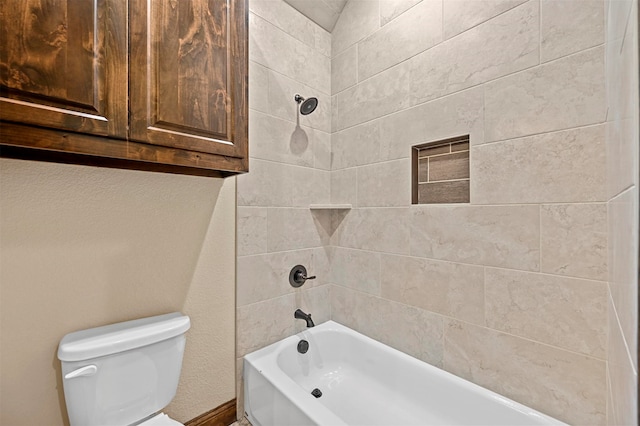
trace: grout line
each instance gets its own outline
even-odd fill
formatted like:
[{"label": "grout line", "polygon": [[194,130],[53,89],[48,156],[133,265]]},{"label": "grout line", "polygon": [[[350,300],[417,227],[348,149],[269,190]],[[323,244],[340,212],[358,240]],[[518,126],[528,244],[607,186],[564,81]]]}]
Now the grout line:
[{"label": "grout line", "polygon": [[[435,98],[419,102],[406,108],[376,117],[336,130],[337,133],[378,119],[416,107],[445,98],[452,95],[459,94],[464,91],[469,90],[513,76],[522,73],[528,72],[539,67],[543,67],[558,61],[577,55],[581,54],[590,50],[594,50],[604,46],[604,43],[602,43],[559,58],[540,64],[530,66],[483,82],[451,92]],[[368,78],[367,80],[376,77],[383,72],[401,64],[406,61],[406,60],[388,68],[373,76]],[[337,94],[343,94],[348,88],[343,91]],[[358,86],[357,85],[350,88],[351,89]]]},{"label": "grout line", "polygon": [[[281,27],[272,22],[267,18],[248,7],[248,12],[260,18],[274,27],[285,34],[315,51],[317,53],[327,58],[331,58],[331,56],[324,53],[316,47],[315,42],[315,35],[314,38],[314,44],[312,45],[307,43],[293,34]],[[312,23],[323,31],[327,32],[326,30],[309,18],[307,17],[292,6],[286,2],[284,3],[305,19]]]},{"label": "grout line", "polygon": [[[421,181],[423,182],[417,181],[418,185],[421,185],[435,183],[459,182],[471,181],[469,177],[465,178],[454,179],[442,180],[435,180]],[[458,204],[456,203],[447,203],[450,204]],[[425,203],[428,204],[430,203]]]},{"label": "grout line", "polygon": [[307,130],[313,132],[317,132],[322,133],[329,136],[333,133],[331,131],[327,131],[323,129],[316,127],[311,126],[304,124],[300,124],[287,118],[280,116],[274,115],[268,112],[263,111],[255,108],[249,108],[250,112],[258,113],[274,119],[280,120],[290,124],[294,124],[304,130]]},{"label": "grout line", "polygon": [[596,356],[587,354],[548,343],[532,339],[532,338],[510,333],[496,328],[487,327],[470,322],[460,319],[456,318],[452,318],[453,320],[467,324],[476,327],[483,328],[490,331],[494,333],[498,333],[509,336],[543,346],[568,353],[578,356],[587,358],[604,363],[606,365],[607,361],[605,358],[601,358]]},{"label": "grout line", "polygon": [[[404,63],[423,53],[454,39],[482,25],[487,23],[500,16],[510,12],[530,2],[526,1],[496,15],[486,20],[479,23],[472,27],[445,40],[444,38],[440,42],[419,51],[409,57],[404,59],[401,61],[389,66],[366,78],[361,81],[358,81],[358,84],[365,82],[388,70]],[[354,43],[357,44],[369,37],[372,33],[371,33]],[[350,88],[346,88],[341,91],[335,94],[339,94]],[[415,7],[421,3],[418,3],[407,10],[407,11]],[[537,64],[531,67],[525,69],[527,69],[541,65]],[[403,15],[402,14],[397,17],[394,20]],[[443,33],[444,31],[444,22],[443,24]],[[444,12],[444,6],[443,8],[443,14]],[[532,1],[536,0],[529,0]]]},{"label": "grout line", "polygon": [[[631,20],[632,13],[633,9],[633,2],[630,2],[629,10],[625,13],[627,13],[627,18],[625,24],[625,28],[622,37],[622,41],[620,45],[619,55],[620,53],[621,55],[624,49],[625,43],[627,41],[628,27]],[[637,34],[636,37],[637,39]]]},{"label": "grout line", "polygon": [[568,353],[578,356],[588,358],[597,361],[602,362],[606,364],[607,360],[596,356],[590,355],[536,340],[523,336],[510,333],[502,330],[489,327],[457,318],[446,314],[429,310],[418,306],[405,303],[397,300],[385,298],[340,284],[334,283],[335,285],[352,292],[358,293],[367,297],[373,297],[392,303],[394,303],[414,309],[417,309],[424,312],[441,317],[444,320],[460,322],[471,326],[481,328],[489,331],[493,333],[498,333],[539,345]]},{"label": "grout line", "polygon": [[[548,272],[521,269],[517,269],[512,267],[497,266],[460,261],[425,257],[408,254],[404,254],[356,248],[344,246],[336,246],[332,246],[337,249],[356,251],[372,254],[376,254],[388,256],[403,257],[419,260],[423,260],[436,263],[444,263],[474,267],[488,268],[528,274],[533,274],[551,277],[573,280],[587,281],[606,285],[608,281],[589,278],[556,274]],[[263,253],[267,255],[272,253]]]},{"label": "grout line", "polygon": [[490,141],[479,144],[472,145],[471,148],[481,147],[483,146],[506,142],[516,141],[532,137],[545,135],[549,135],[558,133],[584,129],[593,128],[606,125],[607,121],[601,121],[599,122],[592,123],[566,128],[556,129],[534,133],[529,134],[521,136],[517,136],[510,138]]},{"label": "grout line", "polygon": [[[609,299],[608,303],[613,309],[614,317],[616,321],[615,325],[618,329],[619,333],[621,336],[627,357],[631,367],[633,371],[637,376],[638,373],[633,359],[632,352],[629,348],[619,317],[617,312],[617,308],[613,300],[612,293],[608,292]],[[608,340],[610,337],[608,335]],[[611,327],[611,324],[608,326]]]},{"label": "grout line", "polygon": [[257,157],[250,157],[251,159],[259,161],[272,163],[275,164],[308,169],[321,172],[331,173],[331,170],[328,169],[318,168],[312,166],[308,166],[290,163],[268,159]]}]

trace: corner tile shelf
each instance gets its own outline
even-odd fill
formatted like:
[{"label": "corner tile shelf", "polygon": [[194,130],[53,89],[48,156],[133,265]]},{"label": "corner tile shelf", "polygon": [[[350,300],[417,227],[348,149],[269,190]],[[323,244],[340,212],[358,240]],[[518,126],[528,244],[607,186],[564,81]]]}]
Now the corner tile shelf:
[{"label": "corner tile shelf", "polygon": [[309,207],[310,210],[348,210],[352,209],[352,204],[311,204]]}]

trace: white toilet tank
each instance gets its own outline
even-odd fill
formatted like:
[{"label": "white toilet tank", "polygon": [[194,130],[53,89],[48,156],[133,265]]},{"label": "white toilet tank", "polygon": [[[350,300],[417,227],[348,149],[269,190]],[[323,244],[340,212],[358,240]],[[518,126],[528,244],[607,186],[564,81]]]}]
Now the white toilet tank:
[{"label": "white toilet tank", "polygon": [[79,331],[67,334],[60,343],[57,356],[61,360],[65,399],[71,426],[118,425],[129,425],[140,421],[164,408],[174,398],[179,381],[185,345],[185,333],[190,327],[190,318],[177,312]]}]

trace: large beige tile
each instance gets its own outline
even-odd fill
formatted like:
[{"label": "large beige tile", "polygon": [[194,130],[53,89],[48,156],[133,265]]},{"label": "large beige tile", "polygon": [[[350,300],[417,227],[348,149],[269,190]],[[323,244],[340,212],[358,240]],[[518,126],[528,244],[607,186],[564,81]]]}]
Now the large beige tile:
[{"label": "large beige tile", "polygon": [[357,168],[357,203],[358,207],[377,207],[410,206],[411,202],[411,163],[409,159],[402,159],[364,166]]},{"label": "large beige tile", "polygon": [[[321,324],[331,319],[331,304],[330,289],[331,285],[328,284],[306,288],[306,283],[305,286],[295,290],[295,308],[303,310],[306,313],[311,315],[315,325]],[[294,320],[295,331],[300,332],[306,330],[306,322],[302,320]]]},{"label": "large beige tile", "polygon": [[331,65],[331,74],[332,96],[340,92],[358,83],[358,62],[357,44],[355,44],[338,55],[332,58]]},{"label": "large beige tile", "polygon": [[302,167],[293,167],[292,172],[293,185],[292,192],[292,205],[295,207],[309,207],[310,204],[320,204],[329,203],[330,199],[330,178],[331,172],[317,169]]},{"label": "large beige tile", "polygon": [[380,0],[379,9],[380,22],[380,26],[384,26],[403,13],[423,0]]},{"label": "large beige tile", "polygon": [[540,0],[541,26],[541,61],[545,62],[565,56],[582,50],[602,44],[604,40],[604,2],[600,0]]},{"label": "large beige tile", "polygon": [[367,80],[338,94],[338,129],[340,130],[360,124],[365,122],[403,109],[409,106],[409,64],[406,62],[386,70]]},{"label": "large beige tile", "polygon": [[389,255],[383,254],[381,260],[381,297],[473,323],[484,325],[484,284],[483,268],[479,266],[467,265],[412,257]]},{"label": "large beige tile", "polygon": [[607,204],[575,204],[561,205],[541,205],[541,271],[556,274],[604,281],[608,280],[607,269]]},{"label": "large beige tile", "polygon": [[[638,221],[637,211],[638,207],[637,188],[633,187],[611,201],[608,205],[608,221],[609,245],[608,249],[609,275],[609,283],[612,297],[625,339],[633,349],[637,344],[638,304]],[[638,363],[636,358],[633,363]]]},{"label": "large beige tile", "polygon": [[[298,126],[309,127],[329,133],[331,130],[331,110],[330,95],[312,88],[273,71],[269,71],[269,114],[285,119],[298,125]],[[305,116],[298,113],[299,107],[294,98],[297,93],[306,98],[315,96],[318,100],[318,104],[316,110],[312,113]]]},{"label": "large beige tile", "polygon": [[267,209],[259,207],[246,207],[238,206],[237,211],[237,256],[244,256],[254,254],[266,253],[267,249]]},{"label": "large beige tile", "polygon": [[591,356],[606,359],[607,325],[607,303],[608,293],[606,283],[602,282],[560,277],[542,274],[500,269],[486,268],[486,322],[488,327]]},{"label": "large beige tile", "polygon": [[300,82],[326,94],[330,94],[330,59],[319,52],[283,31],[255,14],[249,13],[249,55],[251,60]]},{"label": "large beige tile", "polygon": [[309,265],[306,265],[310,276],[316,276],[316,279],[307,281],[304,285],[305,288],[320,286],[331,283],[331,255],[333,248],[328,246],[321,247],[310,249],[311,255],[311,260]]},{"label": "large beige tile", "polygon": [[256,111],[267,112],[269,111],[268,100],[268,78],[269,70],[256,62],[250,61],[249,64],[249,108]]},{"label": "large beige tile", "polygon": [[328,244],[330,236],[331,222],[329,217],[320,213],[315,214],[307,208],[272,208],[268,210],[267,217],[268,236],[267,245],[270,252],[302,249],[307,248],[319,247]]},{"label": "large beige tile", "polygon": [[381,142],[379,120],[376,120],[332,134],[332,170],[337,170],[345,168],[368,164],[379,161],[380,144]]},{"label": "large beige tile", "polygon": [[335,56],[375,31],[379,27],[378,12],[378,0],[350,0],[345,6],[332,32],[332,55]]},{"label": "large beige tile", "polygon": [[589,425],[599,425],[604,423],[606,399],[605,362],[599,360],[492,330],[452,320],[445,324],[445,345],[444,366],[446,370],[489,389],[570,424]]},{"label": "large beige tile", "polygon": [[469,134],[471,144],[475,145],[484,143],[484,126],[483,117],[484,103],[483,99],[484,93],[482,87],[467,90],[386,116],[380,119],[380,160],[387,160],[411,157],[411,147],[420,143],[431,142]]},{"label": "large beige tile", "polygon": [[607,366],[607,396],[606,419],[606,425],[614,425],[618,424],[615,419],[615,416],[613,408],[614,407],[611,387],[610,370]]},{"label": "large beige tile", "polygon": [[539,35],[538,6],[536,2],[528,2],[474,28],[456,37],[446,41],[414,57],[411,61],[411,101],[412,105],[421,103],[486,82],[511,73],[531,67],[539,63]]},{"label": "large beige tile", "polygon": [[638,144],[635,142],[639,139],[638,122],[636,118],[632,119],[619,119],[605,123],[606,131],[606,140],[607,180],[607,193],[609,198],[613,198],[632,185],[636,184],[638,177]]},{"label": "large beige tile", "polygon": [[604,130],[604,125],[550,133],[485,145],[472,148],[471,157],[471,199],[473,204],[569,202],[583,202],[606,201],[606,152]]},{"label": "large beige tile", "polygon": [[436,314],[413,307],[335,285],[331,289],[332,311],[333,320],[421,360],[441,368],[443,352],[442,342],[443,328],[443,318]]},{"label": "large beige tile", "polygon": [[[608,107],[608,121],[616,121],[627,118],[637,118],[638,104],[634,90],[638,87],[638,75],[635,71],[638,61],[638,23],[636,19],[630,19],[623,25],[626,29],[623,39],[609,41],[605,46]],[[638,13],[634,10],[638,7],[634,4],[633,16]]]},{"label": "large beige tile", "polygon": [[298,127],[292,122],[256,111],[251,110],[249,117],[249,136],[251,143],[251,157],[259,159],[309,167],[314,167],[314,156],[313,147],[316,132],[311,129]]},{"label": "large beige tile", "polygon": [[328,57],[331,57],[331,45],[332,41],[331,38],[331,34],[323,28],[319,27],[315,27],[314,33],[315,35],[315,48],[321,53]]},{"label": "large beige tile", "polygon": [[311,136],[311,148],[313,152],[314,160],[314,167],[317,169],[327,170],[327,171],[331,170],[331,134],[320,131],[314,131],[309,132]]},{"label": "large beige tile", "polygon": [[331,172],[331,203],[337,204],[341,204],[345,203],[353,206],[357,206],[357,169],[355,168],[336,170]]},{"label": "large beige tile", "polygon": [[605,24],[606,30],[606,37],[607,41],[621,40],[624,38],[626,27],[626,23],[628,22],[632,7],[635,2],[634,0],[610,0],[605,3],[606,9],[605,14],[607,19]]},{"label": "large beige tile", "polygon": [[408,208],[361,208],[351,210],[339,219],[331,241],[333,246],[339,246],[399,254],[409,254],[409,224],[410,212]]},{"label": "large beige tile", "polygon": [[[638,24],[636,19],[629,19],[626,33],[623,39],[610,41],[605,47],[606,55],[606,79],[608,115],[607,148],[607,154],[609,173],[608,193],[610,197],[614,197],[631,185],[638,182],[638,142],[640,132],[638,128],[639,105],[638,98],[638,73],[634,71],[638,69]],[[638,7],[634,1],[634,11]],[[638,14],[634,12],[633,16]]]},{"label": "large beige tile", "polygon": [[535,271],[539,270],[539,206],[463,206],[439,205],[415,207],[411,208],[410,248],[413,256],[490,266]]},{"label": "large beige tile", "polygon": [[297,250],[292,251],[246,256],[239,256],[237,260],[237,306],[243,306],[293,293],[294,289],[289,283],[289,272],[294,265],[301,264],[309,267],[311,260],[311,250]]},{"label": "large beige tile", "polygon": [[338,247],[334,247],[332,253],[331,271],[332,279],[332,283],[349,288],[379,296],[380,294],[380,253]]},{"label": "large beige tile", "polygon": [[291,206],[292,202],[292,166],[254,158],[250,158],[249,165],[250,173],[237,176],[237,202],[238,206]]},{"label": "large beige tile", "polygon": [[317,0],[312,1],[304,0],[285,0],[296,9],[306,16],[307,16],[320,26],[328,31],[332,30],[339,16],[341,8],[340,6],[344,7],[345,0],[333,0],[335,1]]},{"label": "large beige tile", "polygon": [[604,83],[604,49],[599,47],[573,55],[489,83],[485,87],[485,140],[490,141],[500,140],[603,122],[606,114]]},{"label": "large beige tile", "polygon": [[450,38],[494,17],[527,1],[528,0],[444,0],[444,10],[443,14],[444,18],[444,33],[445,39]]},{"label": "large beige tile", "polygon": [[244,373],[243,364],[243,358],[236,358],[236,417],[238,421],[234,422],[231,426],[245,426],[245,423],[241,423],[244,418],[244,390],[243,371]]},{"label": "large beige tile", "polygon": [[332,133],[337,132],[338,128],[337,126],[338,122],[338,100],[337,95],[333,95],[331,98],[331,129]]},{"label": "large beige tile", "polygon": [[315,29],[318,25],[292,7],[283,0],[249,0],[249,10],[277,27],[291,36],[314,48],[316,47],[316,38]]},{"label": "large beige tile", "polygon": [[357,65],[358,81],[362,81],[419,53],[442,41],[442,0],[423,0],[417,5],[408,10],[396,19],[378,30],[358,43],[357,47],[358,61]]},{"label": "large beige tile", "polygon": [[294,328],[295,294],[287,294],[287,295],[248,305],[238,307],[236,312],[237,320],[237,351],[236,355],[240,357],[294,334]]},{"label": "large beige tile", "polygon": [[609,370],[611,391],[613,400],[611,410],[617,425],[631,425],[636,424],[638,417],[638,377],[637,370],[634,366],[634,362],[637,362],[637,352],[634,345],[632,354],[628,353],[629,342],[625,342],[615,310],[611,303],[609,306],[609,335],[608,366]]}]

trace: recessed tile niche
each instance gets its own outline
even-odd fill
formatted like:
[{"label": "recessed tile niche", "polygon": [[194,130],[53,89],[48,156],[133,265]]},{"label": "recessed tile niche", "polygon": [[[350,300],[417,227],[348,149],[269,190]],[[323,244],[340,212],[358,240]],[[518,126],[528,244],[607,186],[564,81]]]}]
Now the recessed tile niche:
[{"label": "recessed tile niche", "polygon": [[412,204],[463,203],[469,203],[470,176],[469,171],[469,135],[417,145],[412,147]]}]

